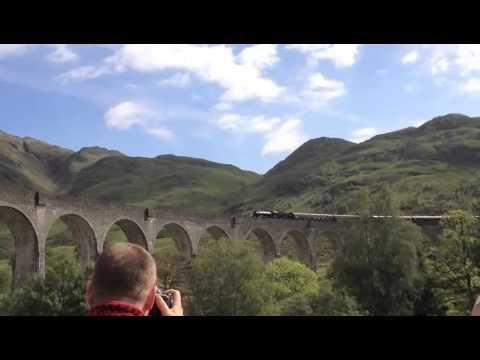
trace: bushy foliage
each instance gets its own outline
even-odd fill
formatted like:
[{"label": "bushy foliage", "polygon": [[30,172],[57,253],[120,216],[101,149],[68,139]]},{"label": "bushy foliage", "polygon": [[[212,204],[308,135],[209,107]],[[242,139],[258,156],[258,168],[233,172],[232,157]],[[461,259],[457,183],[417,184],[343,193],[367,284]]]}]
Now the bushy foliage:
[{"label": "bushy foliage", "polygon": [[310,306],[310,297],[317,293],[319,288],[316,274],[304,265],[284,257],[274,260],[266,266],[265,275],[271,301],[267,309],[265,309],[266,313],[270,315],[307,315],[312,313]]},{"label": "bushy foliage", "polygon": [[85,273],[76,261],[66,258],[57,258],[47,267],[45,279],[43,280],[37,277],[30,278],[25,284],[3,299],[2,304],[2,313],[6,315],[49,316],[61,315],[65,316],[76,315],[84,315],[86,312],[86,306],[84,302],[85,278]]},{"label": "bushy foliage", "polygon": [[242,242],[235,242],[219,241],[204,249],[202,256],[194,259],[191,280],[192,302],[190,306],[192,315],[259,315],[266,301],[265,288],[265,280],[263,274],[263,264],[261,258],[256,254],[249,251],[249,246]]},{"label": "bushy foliage", "polygon": [[267,290],[271,297],[264,310],[264,314],[269,315],[294,316],[302,316],[307,315],[311,316],[352,315],[358,315],[363,314],[355,299],[344,291],[333,288],[331,281],[325,278],[322,274],[314,272],[305,265],[284,257],[275,260],[266,266],[265,274],[268,286]]},{"label": "bushy foliage", "polygon": [[317,294],[311,298],[310,302],[313,314],[317,316],[351,316],[366,315],[369,314],[360,307],[356,299],[344,291],[334,288],[330,280],[326,279],[320,277],[319,290]]},{"label": "bushy foliage", "polygon": [[186,254],[182,254],[178,252],[172,239],[163,239],[159,241],[165,242],[162,247],[158,246],[154,249],[153,256],[156,262],[157,268],[157,280],[160,287],[165,289],[174,288],[178,288],[182,286],[184,281],[186,267],[190,264]]},{"label": "bushy foliage", "polygon": [[[422,276],[419,249],[422,237],[421,230],[413,224],[405,222],[394,217],[397,213],[396,203],[392,193],[389,189],[385,188],[376,196],[372,198],[368,194],[364,194],[362,202],[357,205],[362,211],[363,219],[351,225],[339,243],[339,250],[332,265],[331,274],[337,286],[346,290],[357,298],[361,306],[373,315],[413,315],[416,297],[418,296],[417,285]],[[370,218],[369,215],[379,214],[392,215],[392,218],[380,220]]]},{"label": "bushy foliage", "polygon": [[12,272],[10,268],[9,264],[0,264],[0,294],[4,294],[8,293],[11,289],[12,277]]},{"label": "bushy foliage", "polygon": [[470,213],[460,210],[448,212],[448,217],[443,220],[442,225],[442,231],[439,239],[439,243],[432,247],[430,256],[432,272],[437,281],[437,287],[436,292],[442,296],[443,302],[448,309],[448,313],[462,315],[467,314],[470,312],[476,298],[480,293],[480,237],[479,239],[480,224],[477,218],[473,217]]}]

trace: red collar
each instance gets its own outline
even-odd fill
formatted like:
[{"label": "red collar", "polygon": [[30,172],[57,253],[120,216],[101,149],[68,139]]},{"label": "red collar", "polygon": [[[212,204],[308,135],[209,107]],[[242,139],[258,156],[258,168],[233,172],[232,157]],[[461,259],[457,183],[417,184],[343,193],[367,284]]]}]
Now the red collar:
[{"label": "red collar", "polygon": [[121,301],[115,300],[109,300],[98,305],[94,307],[89,310],[89,315],[94,316],[144,316],[144,312],[138,308],[129,303]]}]

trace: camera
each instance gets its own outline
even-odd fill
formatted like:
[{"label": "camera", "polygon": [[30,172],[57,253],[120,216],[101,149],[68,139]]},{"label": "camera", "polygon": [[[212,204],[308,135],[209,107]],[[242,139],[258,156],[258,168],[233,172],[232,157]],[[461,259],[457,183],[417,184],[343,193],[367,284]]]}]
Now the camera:
[{"label": "camera", "polygon": [[[155,294],[161,296],[161,297],[170,309],[173,305],[173,299],[171,295],[158,288],[155,289]],[[162,316],[162,315],[155,303],[154,303],[152,308],[149,314],[149,316],[155,317]]]},{"label": "camera", "polygon": [[158,288],[156,288],[156,295],[160,295],[161,297],[165,302],[170,309],[173,305],[173,299],[171,295]]}]

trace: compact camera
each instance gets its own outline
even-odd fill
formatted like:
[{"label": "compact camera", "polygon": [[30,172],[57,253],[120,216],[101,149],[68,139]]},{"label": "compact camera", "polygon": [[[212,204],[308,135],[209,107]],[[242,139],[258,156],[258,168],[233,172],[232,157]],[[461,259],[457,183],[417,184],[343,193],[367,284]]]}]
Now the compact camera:
[{"label": "compact camera", "polygon": [[165,302],[170,309],[173,305],[173,299],[171,295],[158,288],[156,288],[156,294],[161,296],[161,297]]},{"label": "compact camera", "polygon": [[[162,298],[169,308],[173,307],[173,297],[169,294],[158,288],[156,288],[155,291],[156,295],[158,295]],[[151,311],[150,310],[149,316],[157,317],[158,316],[162,316],[159,309],[158,308],[155,303],[154,304]]]}]

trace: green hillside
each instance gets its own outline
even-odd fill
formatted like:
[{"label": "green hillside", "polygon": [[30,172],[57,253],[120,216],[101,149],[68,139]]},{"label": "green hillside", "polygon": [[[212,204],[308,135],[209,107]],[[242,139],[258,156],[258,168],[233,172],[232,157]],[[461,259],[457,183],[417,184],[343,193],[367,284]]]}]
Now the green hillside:
[{"label": "green hillside", "polygon": [[78,174],[81,170],[90,166],[102,159],[108,157],[114,157],[126,156],[118,151],[97,147],[87,147],[81,149],[81,150],[70,155],[62,164],[55,175],[55,181],[59,184],[59,188],[58,192],[65,194],[69,193],[73,184],[75,181]]},{"label": "green hillside", "polygon": [[22,138],[0,132],[0,186],[5,185],[21,188],[33,189],[48,193],[97,198],[102,200],[119,201],[123,203],[157,208],[180,209],[193,213],[209,214],[220,213],[229,203],[230,193],[241,189],[260,178],[256,173],[241,170],[233,166],[220,164],[200,159],[163,155],[156,158],[131,158],[117,151],[98,147],[83,148],[77,152],[60,148],[31,138]]},{"label": "green hillside", "polygon": [[73,152],[73,151],[50,145],[40,141],[28,137],[22,138],[7,134],[0,131],[0,185],[9,185],[23,187],[32,189],[36,188],[43,191],[49,192],[58,191],[58,186],[54,180],[55,175],[58,169]]},{"label": "green hillside", "polygon": [[0,185],[13,185],[47,192],[108,200],[155,208],[178,209],[198,214],[247,213],[254,209],[263,208],[293,211],[310,211],[355,212],[350,204],[360,189],[367,187],[375,192],[382,185],[389,184],[398,195],[403,213],[419,213],[438,214],[455,207],[459,196],[478,198],[480,173],[480,118],[471,118],[457,113],[435,118],[417,128],[408,128],[378,136],[359,144],[336,138],[321,138],[309,140],[263,176],[231,166],[193,158],[170,155],[162,155],[155,158],[128,157],[117,151],[95,147],[73,152],[29,138],[21,138],[0,132]]},{"label": "green hillside", "polygon": [[170,155],[163,155],[153,159],[124,157],[109,157],[97,162],[93,165],[80,171],[71,190],[71,195],[117,201],[130,204],[155,208],[182,209],[191,213],[208,214],[221,213],[229,201],[231,192],[239,190],[254,182],[259,178],[257,174],[239,169],[230,165],[224,165],[204,160]]},{"label": "green hillside", "polygon": [[307,142],[268,172],[259,182],[248,187],[242,195],[237,194],[237,204],[229,208],[228,212],[246,212],[259,208],[264,208],[291,211],[318,211],[346,212],[356,211],[348,205],[361,188],[367,187],[374,191],[388,183],[399,197],[401,208],[404,213],[413,213],[440,214],[454,207],[459,196],[465,196],[478,199],[480,194],[480,118],[471,118],[456,114],[451,114],[433,119],[418,128],[408,128],[398,131],[376,136],[358,145],[339,139],[319,138]]}]

